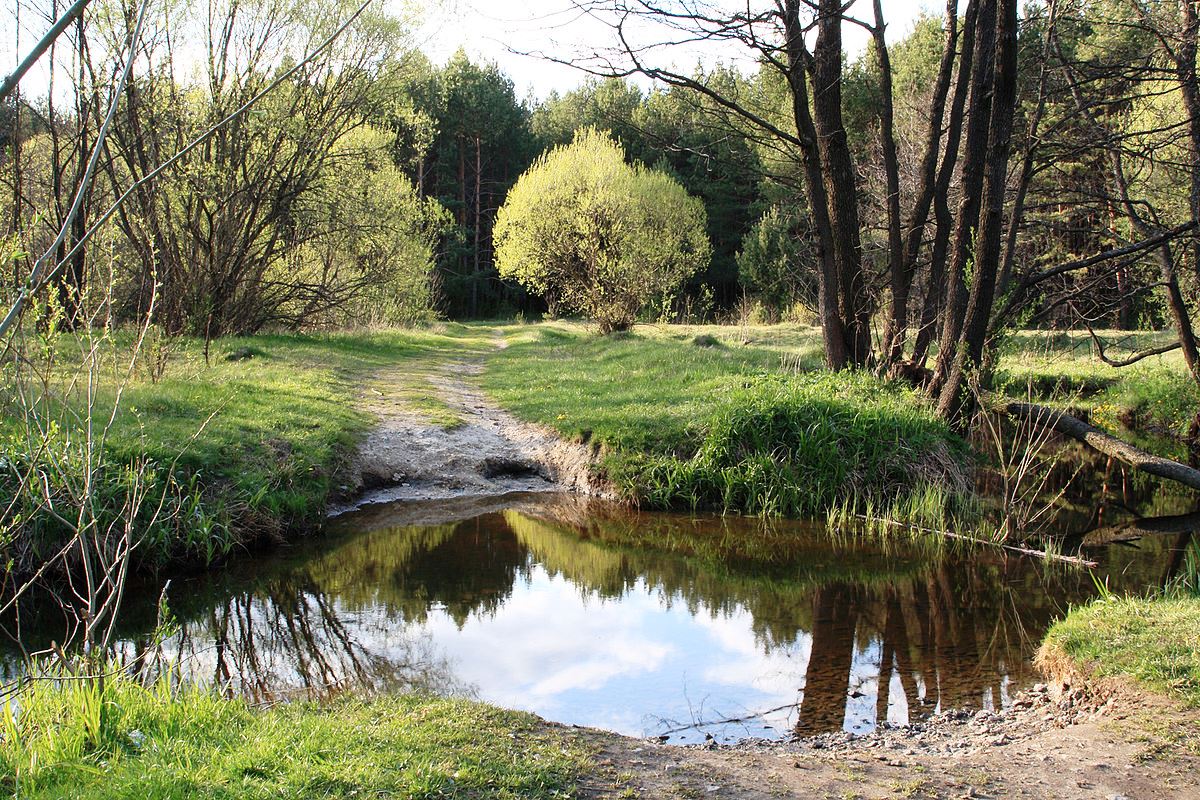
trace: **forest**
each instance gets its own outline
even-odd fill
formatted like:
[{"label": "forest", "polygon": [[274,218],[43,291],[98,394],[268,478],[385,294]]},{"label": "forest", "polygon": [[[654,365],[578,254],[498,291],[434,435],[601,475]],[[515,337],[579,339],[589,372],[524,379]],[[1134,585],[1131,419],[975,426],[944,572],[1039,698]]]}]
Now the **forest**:
[{"label": "forest", "polygon": [[[697,615],[716,596],[727,620],[746,614],[763,652],[808,641],[808,675],[824,697],[819,725],[794,701],[789,733],[850,729],[855,691],[878,704],[868,723],[884,730],[900,702],[913,720],[930,684],[954,685],[979,662],[997,673],[953,698],[974,714],[1042,673],[1126,679],[1193,730],[1200,692],[1200,104],[1200,3],[1192,0],[958,0],[917,11],[881,0],[545,0],[553,36],[503,42],[509,53],[576,73],[574,86],[538,93],[470,46],[431,56],[429,26],[495,22],[473,4],[327,0],[19,0],[2,21],[10,38],[0,108],[0,634],[0,785],[20,796],[136,796],[139,769],[154,773],[153,796],[191,797],[201,790],[163,753],[176,746],[207,765],[210,796],[575,796],[597,773],[587,749],[476,687],[481,704],[391,690],[409,671],[449,687],[452,658],[393,664],[338,603],[380,615],[382,630],[423,636],[448,607],[459,636],[521,594],[520,582],[474,573],[517,540],[526,588],[547,575],[614,604],[650,584]],[[270,610],[273,642],[188,640],[204,612],[186,588],[202,574],[237,576],[261,563],[272,581],[220,601]],[[325,737],[338,752],[325,783],[307,781],[305,767],[243,770],[219,730],[247,730],[257,762]],[[1015,610],[1028,559],[1058,573]],[[617,589],[578,577],[615,558],[628,570]],[[633,510],[663,514],[609,536],[598,522]],[[396,715],[377,748],[354,737],[380,714]],[[732,574],[754,586],[753,604],[713,588]],[[408,747],[416,761],[379,778],[378,759]],[[876,648],[873,690],[863,690],[861,640]],[[513,730],[538,742],[523,759],[504,750]],[[336,700],[344,649],[348,673],[370,677]],[[519,505],[541,492],[598,504]],[[318,570],[361,545],[337,581]],[[567,722],[550,702],[518,708]],[[1196,759],[1192,734],[1168,756]],[[949,627],[959,651],[940,662]],[[903,597],[880,586],[902,573]],[[949,609],[961,601],[970,636]]]},{"label": "forest", "polygon": [[[818,320],[826,332],[840,325],[845,343],[827,343],[830,363],[926,366],[931,343],[962,338],[974,362],[988,342],[1015,326],[1135,330],[1178,328],[1179,346],[1194,366],[1194,197],[1197,185],[1192,24],[1168,5],[1056,4],[1017,16],[1012,8],[921,16],[907,33],[889,44],[877,19],[873,44],[841,68],[840,31],[832,30],[794,59],[753,34],[788,17],[745,20],[742,29],[714,32],[698,17],[688,35],[752,47],[760,67],[751,74],[716,65],[678,74],[632,59],[628,68],[591,68],[578,89],[539,100],[522,97],[498,67],[459,53],[438,67],[410,45],[412,22],[366,10],[340,38],[161,174],[145,180],[163,161],[279,78],[280,58],[296,60],[334,25],[340,7],[332,3],[299,10],[267,2],[252,9],[184,6],[144,18],[135,62],[79,209],[55,253],[72,258],[53,280],[67,320],[115,261],[113,314],[138,320],[158,285],[157,323],[169,334],[220,335],[369,323],[405,323],[429,314],[456,319],[543,315],[549,300],[499,275],[493,238],[497,213],[520,175],[547,149],[570,143],[577,130],[594,126],[619,141],[629,161],[666,174],[703,201],[712,256],[673,289],[643,300],[642,318],[699,322],[734,318]],[[17,85],[3,100],[4,218],[10,253],[42,253],[68,216],[136,20],[133,7],[74,23],[47,57],[62,64],[49,91],[27,98]],[[837,92],[829,109],[809,103],[809,81]],[[27,277],[31,258],[9,257],[10,287]],[[828,129],[845,133],[818,153],[810,135]],[[624,75],[640,70],[659,81],[647,91]],[[1000,80],[994,113],[983,89]],[[181,37],[207,43],[179,54]],[[819,78],[816,66],[831,58],[835,72]],[[112,223],[79,243],[106,213]]]}]

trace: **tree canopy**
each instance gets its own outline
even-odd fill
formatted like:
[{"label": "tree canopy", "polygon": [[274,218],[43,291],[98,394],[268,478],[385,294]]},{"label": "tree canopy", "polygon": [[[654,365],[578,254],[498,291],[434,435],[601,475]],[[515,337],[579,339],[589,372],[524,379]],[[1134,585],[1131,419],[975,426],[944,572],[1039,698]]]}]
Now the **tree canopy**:
[{"label": "tree canopy", "polygon": [[577,133],[571,144],[552,148],[518,179],[499,213],[495,233],[499,273],[546,297],[552,304],[590,316],[604,333],[629,328],[643,308],[654,301],[669,300],[672,293],[707,263],[711,250],[705,231],[706,216],[702,202],[688,194],[672,177],[639,164],[627,164],[622,147],[607,135],[590,127]]}]

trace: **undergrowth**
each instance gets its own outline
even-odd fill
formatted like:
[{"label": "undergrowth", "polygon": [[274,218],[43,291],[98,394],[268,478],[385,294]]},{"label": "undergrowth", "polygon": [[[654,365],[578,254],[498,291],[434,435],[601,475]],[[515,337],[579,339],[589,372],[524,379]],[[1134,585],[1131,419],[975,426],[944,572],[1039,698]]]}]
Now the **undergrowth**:
[{"label": "undergrowth", "polygon": [[619,484],[653,507],[717,508],[764,515],[813,516],[847,504],[864,510],[887,507],[887,513],[920,514],[924,520],[941,512],[956,495],[967,493],[966,450],[944,424],[909,390],[883,383],[864,373],[816,373],[791,376],[766,376],[750,381],[715,409],[697,452],[690,458],[648,455],[630,456],[616,462],[609,475]]}]

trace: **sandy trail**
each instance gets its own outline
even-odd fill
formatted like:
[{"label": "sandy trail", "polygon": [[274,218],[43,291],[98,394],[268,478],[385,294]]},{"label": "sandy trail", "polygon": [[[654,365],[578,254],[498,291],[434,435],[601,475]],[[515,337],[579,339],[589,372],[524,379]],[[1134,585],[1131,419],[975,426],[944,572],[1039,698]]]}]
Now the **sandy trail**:
[{"label": "sandy trail", "polygon": [[[450,361],[414,375],[410,364],[379,373],[361,395],[364,408],[377,417],[377,424],[361,445],[350,475],[355,484],[345,487],[346,493],[357,498],[353,503],[333,508],[332,515],[366,505],[404,501],[446,500],[464,497],[486,497],[518,492],[568,491],[597,496],[609,494],[590,469],[596,457],[591,447],[563,440],[550,430],[519,420],[493,403],[472,380],[483,370],[481,358]],[[411,396],[415,382],[460,421],[457,425],[440,425],[412,407]]]}]

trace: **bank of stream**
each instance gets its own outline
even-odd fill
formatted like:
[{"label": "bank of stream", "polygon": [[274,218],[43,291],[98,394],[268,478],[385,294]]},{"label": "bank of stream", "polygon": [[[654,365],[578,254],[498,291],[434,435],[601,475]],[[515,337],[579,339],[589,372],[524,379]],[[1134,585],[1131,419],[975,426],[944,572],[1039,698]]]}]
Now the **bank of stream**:
[{"label": "bank of stream", "polygon": [[[1196,789],[1194,719],[1179,709],[1119,688],[1049,683],[1032,662],[1050,622],[1104,592],[1143,593],[1165,583],[1198,526],[1193,499],[1077,449],[1061,459],[1048,485],[1062,490],[1054,533],[1097,565],[1095,570],[927,536],[884,536],[829,530],[824,523],[710,514],[651,513],[610,502],[590,468],[595,452],[586,444],[567,443],[500,410],[471,384],[476,361],[444,365],[427,378],[450,421],[431,422],[385,391],[365,386],[362,403],[381,421],[360,452],[353,481],[326,534],[232,561],[220,571],[135,587],[125,605],[113,654],[150,677],[207,685],[258,704],[415,692],[463,697],[534,713],[594,754],[592,770],[576,786],[579,796],[693,797],[1018,795],[1065,797],[1172,797]],[[44,606],[22,619],[21,640],[28,650],[50,644],[63,626]],[[1147,745],[1145,718],[1193,726],[1181,751],[1169,733]],[[21,652],[0,649],[0,665],[10,681],[25,668]],[[172,622],[167,639],[155,640],[162,594]],[[1124,734],[1109,724],[1134,719]]]}]

